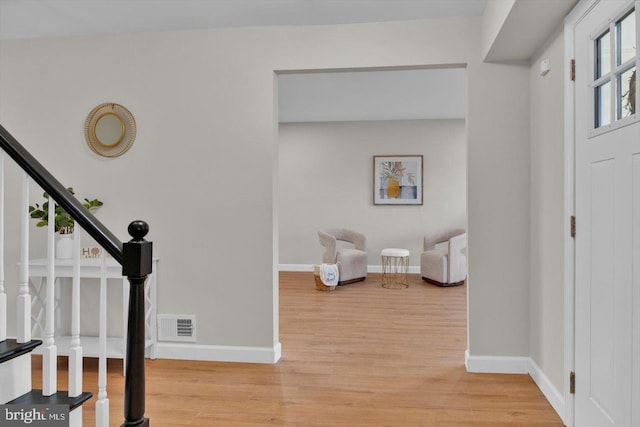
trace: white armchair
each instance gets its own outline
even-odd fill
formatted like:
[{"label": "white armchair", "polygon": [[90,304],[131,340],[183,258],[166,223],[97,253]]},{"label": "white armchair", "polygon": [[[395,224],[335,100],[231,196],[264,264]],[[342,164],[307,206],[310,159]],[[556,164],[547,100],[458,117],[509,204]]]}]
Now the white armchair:
[{"label": "white armchair", "polygon": [[[351,230],[343,229],[326,229],[318,232],[320,242],[325,248],[325,252],[323,256],[323,263],[338,264],[339,280],[339,285],[365,280],[367,273],[367,255],[365,251],[365,235]],[[353,244],[353,247],[338,248],[337,241],[343,241]]]},{"label": "white armchair", "polygon": [[424,281],[441,286],[453,286],[463,284],[467,276],[467,260],[466,256],[467,240],[467,235],[464,229],[453,229],[424,236],[424,251],[421,255],[421,275]]}]

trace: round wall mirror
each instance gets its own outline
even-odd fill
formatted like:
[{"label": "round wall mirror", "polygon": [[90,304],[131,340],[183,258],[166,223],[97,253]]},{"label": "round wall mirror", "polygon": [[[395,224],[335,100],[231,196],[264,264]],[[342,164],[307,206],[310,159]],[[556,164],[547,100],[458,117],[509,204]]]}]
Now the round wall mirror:
[{"label": "round wall mirror", "polygon": [[93,127],[93,135],[97,142],[106,146],[113,146],[119,144],[123,139],[126,130],[124,122],[116,113],[107,112],[98,117]]},{"label": "round wall mirror", "polygon": [[119,104],[109,103],[105,103],[100,105],[93,109],[86,119],[85,128],[85,138],[90,148],[96,153],[102,156],[109,157],[117,157],[129,150],[135,140],[136,132],[135,120],[129,110]]}]

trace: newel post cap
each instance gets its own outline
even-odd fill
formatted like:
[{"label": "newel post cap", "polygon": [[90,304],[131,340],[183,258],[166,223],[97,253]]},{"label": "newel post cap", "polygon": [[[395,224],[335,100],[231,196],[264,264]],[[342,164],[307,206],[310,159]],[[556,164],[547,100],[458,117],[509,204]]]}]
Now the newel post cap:
[{"label": "newel post cap", "polygon": [[123,243],[123,258],[122,271],[124,276],[131,277],[145,277],[152,272],[152,243],[143,239],[149,233],[149,227],[147,223],[141,220],[137,220],[130,223],[128,227],[128,231],[133,240]]},{"label": "newel post cap", "polygon": [[145,221],[137,220],[130,223],[128,227],[128,231],[129,235],[133,238],[133,241],[143,241],[145,236],[149,233],[149,225]]}]

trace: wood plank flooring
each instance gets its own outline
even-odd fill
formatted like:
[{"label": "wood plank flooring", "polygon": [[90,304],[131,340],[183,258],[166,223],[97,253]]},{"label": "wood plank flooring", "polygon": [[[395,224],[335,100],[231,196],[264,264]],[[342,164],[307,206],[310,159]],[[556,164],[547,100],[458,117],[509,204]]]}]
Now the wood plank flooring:
[{"label": "wood plank flooring", "polygon": [[[495,375],[466,373],[464,365],[464,352],[466,348],[466,287],[441,288],[425,283],[416,275],[411,275],[409,288],[402,290],[383,289],[379,285],[379,275],[371,274],[366,281],[340,287],[334,292],[317,292],[311,273],[280,273],[280,336],[284,355],[277,365],[157,360],[147,360],[147,414],[153,427],[172,426],[256,426],[269,425],[292,426],[428,426],[456,427],[473,426],[563,426],[561,421],[528,375]],[[116,426],[123,422],[123,382],[121,361],[110,360],[108,383],[111,425]],[[85,359],[85,390],[94,392],[94,397],[84,409],[84,426],[94,426],[94,404],[97,394],[97,363],[95,359]],[[61,388],[66,386],[65,359],[60,358],[59,380]],[[34,386],[40,382],[41,372],[37,367],[34,371]]]}]

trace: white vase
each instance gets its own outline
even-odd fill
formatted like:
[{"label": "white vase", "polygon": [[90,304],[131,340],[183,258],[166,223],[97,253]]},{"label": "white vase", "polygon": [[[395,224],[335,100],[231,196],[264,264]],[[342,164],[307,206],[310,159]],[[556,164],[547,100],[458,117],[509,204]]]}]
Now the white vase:
[{"label": "white vase", "polygon": [[72,258],[73,254],[73,239],[72,234],[58,234],[55,245],[55,257],[58,259],[68,259]]}]

